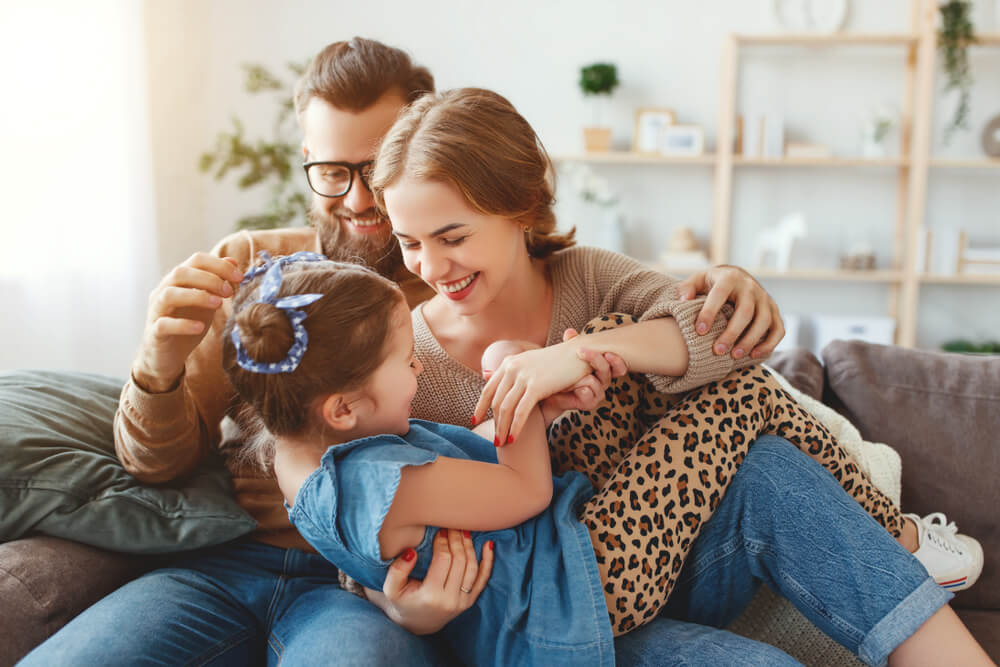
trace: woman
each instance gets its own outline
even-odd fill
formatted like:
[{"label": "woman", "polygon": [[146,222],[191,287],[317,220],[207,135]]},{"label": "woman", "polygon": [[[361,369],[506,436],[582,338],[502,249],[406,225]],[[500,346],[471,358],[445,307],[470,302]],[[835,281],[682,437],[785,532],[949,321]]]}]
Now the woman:
[{"label": "woman", "polygon": [[[745,362],[711,354],[712,335],[700,337],[692,326],[701,303],[678,299],[676,282],[614,253],[572,248],[572,237],[555,232],[548,160],[532,129],[504,98],[487,91],[466,89],[423,98],[398,119],[380,148],[371,182],[378,205],[388,214],[408,268],[437,290],[436,296],[412,312],[417,355],[426,368],[414,404],[414,417],[455,424],[476,423],[493,409],[498,447],[516,440],[527,416],[539,401],[570,388],[593,371],[582,350],[584,346],[619,356],[631,370],[646,373],[650,384],[633,394],[630,415],[610,414],[602,418],[627,430],[663,408],[668,396],[720,379]],[[954,660],[957,652],[985,661],[985,656],[945,603],[949,597],[883,529],[858,519],[859,506],[838,502],[838,487],[816,482],[807,491],[820,497],[817,508],[790,532],[775,522],[765,532],[777,553],[757,554],[747,570],[732,562],[715,580],[735,580],[736,570],[750,572],[793,599],[820,627],[873,664],[917,649],[923,657],[928,643]],[[811,556],[827,558],[829,548],[862,579],[848,587],[879,591],[879,606],[860,605],[819,573],[823,566],[802,567]],[[651,471],[632,464],[624,453],[633,443],[626,436],[591,455],[620,463],[610,478],[625,488]],[[521,340],[540,347],[506,359],[486,382],[480,374],[479,361],[488,345],[498,339]],[[561,342],[563,332],[613,310],[636,316],[640,323]],[[892,554],[899,579],[863,561],[864,549],[841,533],[846,526]],[[729,598],[693,585],[684,589],[687,611]],[[757,528],[761,507],[748,514],[746,496],[739,495],[735,512],[720,505],[722,516],[739,515],[746,531]],[[769,517],[789,514],[796,499],[781,494],[764,494]],[[794,460],[769,471],[779,477],[794,468],[808,477],[808,464]],[[822,612],[794,593],[805,581],[809,599],[819,600]],[[838,539],[821,549],[812,538],[817,531]],[[718,537],[707,529],[699,539],[689,546],[699,555],[701,543]],[[572,463],[581,451],[552,452]],[[596,517],[616,529],[614,511]],[[797,566],[795,586],[781,577]],[[710,333],[720,333],[726,324],[720,317]],[[714,482],[724,494],[728,479]],[[760,465],[745,471],[762,476]],[[714,609],[721,618],[732,611]]]}]

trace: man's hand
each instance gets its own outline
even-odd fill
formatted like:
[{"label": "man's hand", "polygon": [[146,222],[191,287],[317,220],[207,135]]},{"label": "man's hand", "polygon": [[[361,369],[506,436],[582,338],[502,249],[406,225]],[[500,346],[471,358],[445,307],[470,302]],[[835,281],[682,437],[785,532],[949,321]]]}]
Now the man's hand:
[{"label": "man's hand", "polygon": [[465,530],[441,530],[433,541],[433,557],[424,581],[410,579],[409,575],[416,563],[416,553],[411,549],[395,559],[388,572],[381,592],[365,589],[369,600],[385,612],[388,617],[399,625],[417,635],[434,633],[473,605],[484,588],[492,571],[494,559],[493,541],[483,546],[481,563],[477,561],[472,541]]},{"label": "man's hand", "polygon": [[197,252],[165,276],[149,296],[146,326],[138,355],[132,367],[133,377],[142,388],[153,393],[168,391],[182,375],[187,358],[204,337],[210,327],[214,314],[226,298],[234,295],[234,285],[238,286],[243,276],[237,269],[235,260]]},{"label": "man's hand", "polygon": [[727,301],[734,304],[734,313],[725,330],[719,337],[712,348],[716,354],[725,354],[731,350],[733,359],[739,359],[748,354],[755,360],[771,354],[786,332],[777,305],[766,291],[748,272],[735,266],[720,265],[694,275],[681,282],[678,288],[681,300],[689,300],[700,294],[707,294],[706,300],[698,316],[696,328],[699,334],[707,333],[722,307]]}]

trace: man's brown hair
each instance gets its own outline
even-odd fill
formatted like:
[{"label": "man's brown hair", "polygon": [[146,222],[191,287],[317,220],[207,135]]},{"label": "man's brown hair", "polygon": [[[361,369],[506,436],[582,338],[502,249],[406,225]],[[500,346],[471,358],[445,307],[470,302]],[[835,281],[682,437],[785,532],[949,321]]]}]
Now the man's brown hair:
[{"label": "man's brown hair", "polygon": [[369,39],[355,37],[348,41],[335,42],[325,47],[312,61],[296,85],[294,98],[296,111],[301,114],[313,98],[317,97],[339,109],[354,112],[360,112],[370,107],[387,92],[394,89],[409,103],[434,90],[434,79],[427,68],[415,65],[404,51]]}]

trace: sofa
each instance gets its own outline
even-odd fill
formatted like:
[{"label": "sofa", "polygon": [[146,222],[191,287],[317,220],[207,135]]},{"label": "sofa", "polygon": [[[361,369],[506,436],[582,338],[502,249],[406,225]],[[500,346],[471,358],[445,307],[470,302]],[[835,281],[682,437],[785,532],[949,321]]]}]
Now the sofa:
[{"label": "sofa", "polygon": [[[824,402],[855,424],[865,440],[890,444],[902,457],[902,496],[904,511],[924,514],[939,510],[982,543],[986,565],[975,587],[958,593],[951,604],[993,659],[1000,662],[1000,524],[995,517],[1000,506],[1000,439],[1000,357],[982,357],[909,350],[857,342],[834,341],[822,352],[822,363],[806,350],[778,353],[769,363],[802,392]],[[49,535],[29,534],[0,545],[0,667],[11,665],[96,600],[160,562],[157,556],[118,553]],[[806,664],[857,664],[854,658],[836,646],[802,638],[811,631],[798,621],[789,621],[788,610],[775,612],[784,602],[765,589],[731,628],[735,631],[773,642]]]}]

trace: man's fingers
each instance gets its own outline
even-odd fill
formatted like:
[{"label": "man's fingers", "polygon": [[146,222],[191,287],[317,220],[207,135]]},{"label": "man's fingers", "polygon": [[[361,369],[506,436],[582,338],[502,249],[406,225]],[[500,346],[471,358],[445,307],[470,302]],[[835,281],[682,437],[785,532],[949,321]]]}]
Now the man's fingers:
[{"label": "man's fingers", "polygon": [[713,351],[717,354],[727,354],[732,348],[734,343],[744,332],[753,320],[755,313],[755,305],[744,300],[738,304],[724,331],[716,340],[713,344]]},{"label": "man's fingers", "polygon": [[190,267],[211,273],[226,281],[238,284],[244,277],[237,267],[237,262],[232,257],[221,258],[213,254],[204,252],[197,252],[188,258],[181,266],[186,266]]},{"label": "man's fingers", "polygon": [[151,332],[154,337],[161,339],[173,336],[198,335],[202,333],[205,329],[205,325],[202,321],[162,316],[155,319]]},{"label": "man's fingers", "polygon": [[678,295],[681,300],[688,300],[693,299],[698,293],[704,293],[708,291],[707,271],[703,271],[693,275],[682,281],[678,285]]},{"label": "man's fingers", "polygon": [[717,283],[709,292],[704,303],[701,308],[696,323],[696,330],[700,335],[708,332],[715,321],[721,309],[730,296],[730,291],[724,286]]},{"label": "man's fingers", "polygon": [[785,328],[779,315],[773,320],[771,328],[766,338],[753,349],[751,353],[752,358],[759,359],[772,353],[785,334]]},{"label": "man's fingers", "polygon": [[740,359],[747,355],[766,335],[772,324],[770,311],[758,304],[753,321],[733,347],[732,355],[734,359]]}]

